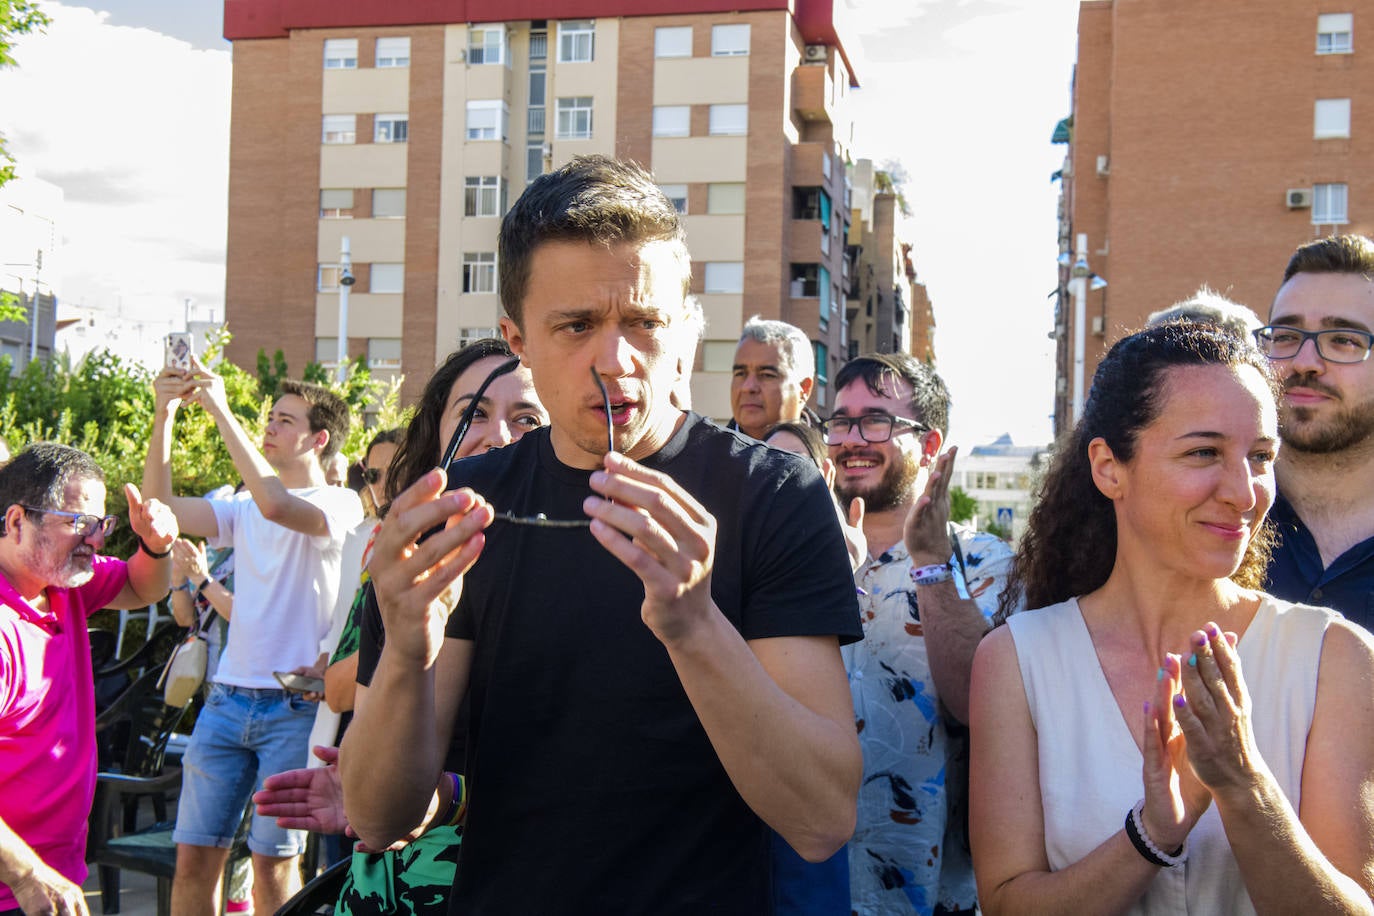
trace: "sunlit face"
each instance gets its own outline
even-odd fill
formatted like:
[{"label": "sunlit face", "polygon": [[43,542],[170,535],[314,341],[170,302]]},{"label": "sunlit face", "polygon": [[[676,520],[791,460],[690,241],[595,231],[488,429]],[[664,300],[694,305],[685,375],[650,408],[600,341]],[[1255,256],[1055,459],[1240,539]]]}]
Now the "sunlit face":
[{"label": "sunlit face", "polygon": [[[855,423],[839,445],[829,445],[829,453],[836,466],[835,488],[842,504],[847,505],[857,497],[864,497],[867,512],[879,512],[914,502],[924,453],[928,440],[938,449],[938,432],[920,431],[908,426],[895,425],[890,440],[879,443],[864,442]],[[881,413],[916,421],[911,402],[913,393],[911,385],[902,378],[890,377],[884,382],[883,394],[874,394],[862,379],[857,379],[836,393],[834,415],[852,417]]]},{"label": "sunlit face", "polygon": [[[1340,451],[1362,444],[1374,444],[1374,356],[1359,363],[1344,364],[1325,361],[1317,352],[1315,341],[1308,340],[1292,359],[1272,361],[1285,387],[1281,405],[1283,441],[1296,451],[1320,453]],[[1271,309],[1270,323],[1310,331],[1339,328],[1374,331],[1374,282],[1360,275],[1344,273],[1298,273],[1281,287]]]},{"label": "sunlit face", "polygon": [[387,489],[389,467],[398,447],[396,443],[388,442],[378,442],[369,449],[362,463],[368,476],[376,474],[376,482],[364,482],[371,495],[374,505],[381,506],[384,502]]},{"label": "sunlit face", "polygon": [[[483,394],[455,457],[462,458],[480,452],[503,447],[517,441],[527,432],[547,424],[548,418],[534,389],[529,370],[523,366],[494,380]],[[472,398],[489,374],[510,358],[502,356],[490,356],[477,361],[461,372],[451,388],[441,422],[436,462],[440,459]]]},{"label": "sunlit face", "polygon": [[[21,557],[24,572],[47,587],[74,588],[86,584],[93,576],[93,557],[105,544],[105,537],[99,530],[84,539],[73,531],[73,518],[44,513],[38,520],[28,515]],[[101,516],[105,514],[105,486],[101,481],[89,479],[69,481],[60,506],[62,511]]]},{"label": "sunlit face", "polygon": [[636,460],[657,452],[668,440],[684,416],[670,401],[680,375],[681,323],[687,320],[681,264],[671,243],[620,244],[610,248],[582,242],[543,242],[534,252],[523,310],[523,329],[504,317],[501,326],[512,348],[531,371],[540,399],[550,414],[552,443],[560,460],[571,467],[599,468],[608,447],[607,413],[593,374],[599,375],[609,394],[616,450]]},{"label": "sunlit face", "polygon": [[777,422],[799,420],[813,380],[796,378],[797,372],[783,356],[778,345],[746,338],[739,343],[734,359],[730,393],[732,414],[740,430],[759,439]]},{"label": "sunlit face", "polygon": [[1273,396],[1259,372],[1250,367],[1192,366],[1168,370],[1164,383],[1164,403],[1157,419],[1140,432],[1132,461],[1116,465],[1119,476],[1114,487],[1099,476],[1098,485],[1116,506],[1118,550],[1138,552],[1177,572],[1202,579],[1224,579],[1238,568],[1276,493],[1273,466],[1277,445],[1277,413]]},{"label": "sunlit face", "polygon": [[320,443],[323,433],[312,432],[309,421],[310,404],[298,395],[287,394],[278,399],[269,412],[262,448],[263,454],[269,464],[276,468],[289,464],[313,452]]}]

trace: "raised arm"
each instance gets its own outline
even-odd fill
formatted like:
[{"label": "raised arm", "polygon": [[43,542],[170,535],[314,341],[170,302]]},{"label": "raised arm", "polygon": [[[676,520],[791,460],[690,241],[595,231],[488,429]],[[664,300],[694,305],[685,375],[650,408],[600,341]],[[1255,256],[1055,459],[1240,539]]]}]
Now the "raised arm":
[{"label": "raised arm", "polygon": [[208,501],[198,498],[175,497],[172,492],[171,457],[174,421],[178,410],[184,400],[193,394],[194,388],[183,371],[167,368],[154,379],[153,388],[155,399],[153,424],[146,456],[141,489],[144,498],[155,499],[169,506],[177,518],[181,533],[212,538],[218,533],[218,524]]},{"label": "raised arm", "polygon": [[[377,538],[369,566],[387,636],[365,701],[358,702],[341,750],[340,763],[348,819],[359,837],[371,848],[384,849],[422,823],[431,807],[456,712],[467,685],[473,644],[443,637],[446,623],[461,586],[461,576],[476,560],[484,544],[483,530],[493,519],[492,508],[468,489],[444,493],[444,473],[436,468],[396,498]],[[447,527],[418,544],[419,535],[442,523]]]},{"label": "raised arm", "polygon": [[129,483],[124,486],[129,508],[130,525],[141,543],[127,563],[128,580],[123,588],[108,606],[117,609],[130,609],[144,607],[159,601],[166,596],[170,588],[172,575],[171,547],[178,534],[177,520],[169,507],[154,499],[143,500],[137,487]]},{"label": "raised arm", "polygon": [[[915,586],[931,675],[941,701],[952,716],[965,724],[969,718],[969,690],[974,652],[989,627],[988,618],[995,605],[1010,558],[1009,549],[1001,561],[976,570],[969,568],[968,585],[989,603],[989,612],[986,616],[977,598],[963,598],[953,580]],[[942,453],[928,476],[925,490],[913,506],[905,523],[904,538],[913,568],[944,564],[950,561],[949,513],[950,509],[949,488],[957,447],[950,447]]]},{"label": "raised arm", "polygon": [[1300,813],[1294,810],[1260,756],[1249,725],[1250,702],[1236,653],[1211,625],[1206,643],[1197,649],[1197,666],[1182,666],[1187,711],[1179,715],[1193,768],[1212,793],[1249,895],[1260,913],[1374,913],[1369,894],[1374,891],[1374,644],[1368,634],[1341,620],[1329,626],[1322,647],[1316,706],[1304,756]]},{"label": "raised arm", "polygon": [[724,767],[745,802],[803,857],[817,862],[832,855],[853,833],[863,760],[853,724],[851,699],[835,637],[787,637],[746,641],[713,603],[709,592],[717,523],[700,504],[669,478],[613,453],[606,457],[606,471],[592,474],[592,488],[609,499],[588,498],[585,509],[593,519],[591,532],[602,545],[638,575],[646,587],[641,616],[667,650],[688,697]]},{"label": "raised arm", "polygon": [[266,519],[293,530],[312,536],[323,536],[329,533],[328,519],[324,511],[311,502],[294,495],[285,487],[257,446],[250,438],[229,406],[222,378],[197,363],[192,356],[195,370],[191,377],[196,387],[195,400],[202,405],[214,420],[234,464],[258,508]]}]

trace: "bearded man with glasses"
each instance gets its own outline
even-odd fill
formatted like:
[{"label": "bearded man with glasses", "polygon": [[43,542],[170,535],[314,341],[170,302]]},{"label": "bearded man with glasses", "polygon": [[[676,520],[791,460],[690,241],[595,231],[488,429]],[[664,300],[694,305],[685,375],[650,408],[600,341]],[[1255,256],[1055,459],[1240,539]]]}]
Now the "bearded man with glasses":
[{"label": "bearded man with glasses", "polygon": [[171,576],[170,549],[179,532],[171,509],[154,499],[144,500],[133,484],[126,487],[130,523],[140,545],[127,562],[98,554],[119,520],[105,513],[104,473],[87,453],[55,443],[37,443],[25,449],[0,471],[0,609],[0,831],[0,914],[27,913],[87,914],[80,885],[88,875],[84,859],[88,818],[96,781],[93,678],[86,618],[103,608],[135,609],[157,602],[168,593]]},{"label": "bearded man with glasses", "polygon": [[836,376],[835,412],[823,425],[830,456],[836,467],[835,491],[850,518],[860,516],[870,554],[855,572],[865,639],[844,649],[857,728],[864,753],[864,778],[859,797],[857,827],[849,849],[851,909],[862,914],[946,914],[974,912],[976,894],[966,832],[968,695],[973,655],[995,609],[1012,559],[1009,546],[996,537],[949,523],[949,490],[956,448],[942,449],[948,426],[949,396],[944,382],[931,368],[907,354],[872,354],[852,359]]},{"label": "bearded man with glasses", "polygon": [[1269,324],[1255,331],[1256,342],[1268,356],[1284,387],[1280,411],[1281,448],[1276,467],[1279,494],[1269,516],[1279,536],[1269,565],[1267,591],[1286,600],[1334,608],[1359,625],[1374,629],[1374,360],[1369,358],[1374,341],[1374,241],[1358,234],[1323,239],[1299,247],[1292,256],[1270,310]]}]

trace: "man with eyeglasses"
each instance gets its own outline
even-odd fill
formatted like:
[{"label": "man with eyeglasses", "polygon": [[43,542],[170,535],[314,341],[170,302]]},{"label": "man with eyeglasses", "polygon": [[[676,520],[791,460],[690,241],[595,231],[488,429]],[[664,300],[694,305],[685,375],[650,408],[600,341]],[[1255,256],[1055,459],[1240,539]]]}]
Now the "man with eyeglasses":
[{"label": "man with eyeglasses", "polygon": [[1260,348],[1269,356],[1283,384],[1280,412],[1281,448],[1276,466],[1279,494],[1269,515],[1280,535],[1269,566],[1268,591],[1283,599],[1334,608],[1361,625],[1374,630],[1374,359],[1369,358],[1374,339],[1374,240],[1347,234],[1301,245],[1292,256],[1270,310],[1269,324],[1254,333]]},{"label": "man with eyeglasses", "polygon": [[0,660],[0,914],[27,913],[87,914],[80,885],[88,875],[84,859],[87,825],[96,779],[93,679],[86,618],[102,608],[142,609],[167,594],[171,576],[170,548],[179,531],[169,507],[126,486],[130,523],[140,545],[127,562],[98,554],[119,520],[105,513],[104,472],[86,452],[54,443],[37,443],[21,451],[0,473]]},{"label": "man with eyeglasses", "polygon": [[965,827],[968,694],[973,653],[988,626],[1010,566],[1011,550],[1001,539],[949,523],[949,489],[956,449],[941,450],[948,427],[949,395],[943,380],[929,366],[904,353],[874,353],[851,360],[836,375],[835,413],[822,424],[836,472],[835,489],[846,512],[860,515],[870,554],[855,574],[865,639],[844,649],[864,765],[856,831],[849,848],[852,911],[867,914],[946,914],[972,912],[977,899]]},{"label": "man with eyeglasses", "polygon": [[862,764],[838,645],[860,633],[852,577],[833,504],[815,464],[718,427],[673,405],[686,341],[696,334],[685,300],[691,266],[681,219],[650,175],[635,164],[589,155],[536,179],[502,221],[498,258],[505,338],[529,371],[551,422],[508,448],[455,461],[445,474],[434,470],[397,497],[378,537],[370,568],[387,636],[368,690],[360,699],[339,757],[349,822],[369,847],[384,847],[426,823],[454,823],[463,810],[441,761],[461,703],[469,711],[466,779],[471,788],[449,913],[749,914],[773,913],[768,827],[810,860],[826,859],[848,839]]}]

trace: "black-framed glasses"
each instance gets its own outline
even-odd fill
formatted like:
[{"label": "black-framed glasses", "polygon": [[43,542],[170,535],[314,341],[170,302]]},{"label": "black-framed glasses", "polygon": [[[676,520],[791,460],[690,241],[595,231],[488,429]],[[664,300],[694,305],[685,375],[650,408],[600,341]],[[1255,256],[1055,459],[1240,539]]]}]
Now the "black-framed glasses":
[{"label": "black-framed glasses", "polygon": [[23,505],[25,510],[46,515],[53,515],[70,519],[72,532],[83,538],[88,538],[98,532],[104,537],[108,538],[118,526],[119,518],[114,515],[98,516],[90,514],[69,512],[67,511]]},{"label": "black-framed glasses", "polygon": [[1368,358],[1374,345],[1374,333],[1348,328],[1337,328],[1311,331],[1280,325],[1272,325],[1256,329],[1253,334],[1259,348],[1269,359],[1284,360],[1296,357],[1307,340],[1313,340],[1319,356],[1328,362],[1349,364],[1361,362]]},{"label": "black-framed glasses", "polygon": [[[465,410],[444,454],[441,467],[448,468],[470,426],[479,402],[489,385],[497,378],[514,370],[519,364],[519,358],[513,358],[494,369],[479,387]],[[548,528],[588,528],[592,519],[550,519],[542,513],[532,516],[517,516],[509,511],[495,514],[495,520],[514,524]],[[608,392],[598,372],[593,366],[591,373],[601,394],[607,420],[608,450],[614,452],[614,424]]]},{"label": "black-framed glasses", "polygon": [[882,443],[891,439],[894,434],[911,430],[923,432],[929,431],[929,427],[919,422],[885,413],[869,413],[854,417],[837,415],[824,420],[821,425],[827,445],[839,445],[847,438],[852,428],[857,428],[862,440],[871,444]]},{"label": "black-framed glasses", "polygon": [[373,485],[379,483],[383,471],[379,468],[368,468],[359,461],[358,466],[360,470],[362,479],[366,484]]}]

